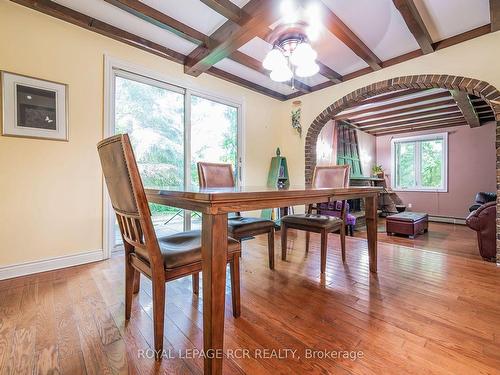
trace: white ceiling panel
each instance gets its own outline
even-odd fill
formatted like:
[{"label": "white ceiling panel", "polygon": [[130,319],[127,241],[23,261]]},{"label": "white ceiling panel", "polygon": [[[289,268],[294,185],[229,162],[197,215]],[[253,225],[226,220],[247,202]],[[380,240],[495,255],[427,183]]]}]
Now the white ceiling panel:
[{"label": "white ceiling panel", "polygon": [[231,2],[241,8],[247,4],[250,0],[230,0]]},{"label": "white ceiling panel", "polygon": [[267,88],[285,95],[291,94],[295,92],[291,87],[284,84],[272,81],[269,77],[263,74],[229,59],[224,59],[213,66],[230,73],[238,76],[251,82]]},{"label": "white ceiling panel", "polygon": [[272,45],[263,40],[258,37],[255,37],[237,50],[248,55],[260,61],[263,61],[267,53],[272,49]]},{"label": "white ceiling panel", "polygon": [[313,45],[318,53],[318,60],[340,74],[343,75],[362,69],[368,66],[367,64],[332,34],[324,29],[319,38]]},{"label": "white ceiling panel", "polygon": [[372,50],[373,53],[383,61],[419,49],[419,46],[408,29],[401,15],[394,5],[392,0],[356,0],[353,4],[353,0],[324,0],[325,4]]},{"label": "white ceiling panel", "polygon": [[490,23],[489,0],[415,0],[415,4],[429,32],[433,41],[436,42],[467,31],[484,25]]},{"label": "white ceiling panel", "polygon": [[107,23],[144,38],[183,54],[187,54],[197,47],[196,45],[168,31],[144,21],[137,17],[119,9],[116,7],[101,0],[88,0],[84,1],[74,0],[53,0],[62,5],[99,20]]},{"label": "white ceiling panel", "polygon": [[204,4],[199,0],[140,0],[144,3],[193,28],[207,35],[211,35],[216,30],[227,21],[227,19]]}]

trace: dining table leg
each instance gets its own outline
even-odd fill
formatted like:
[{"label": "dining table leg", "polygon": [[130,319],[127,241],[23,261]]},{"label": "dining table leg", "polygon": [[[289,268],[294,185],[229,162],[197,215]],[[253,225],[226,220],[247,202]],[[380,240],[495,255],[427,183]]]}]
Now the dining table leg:
[{"label": "dining table leg", "polygon": [[370,272],[375,273],[377,272],[377,235],[378,231],[377,224],[377,213],[378,199],[376,195],[365,198],[365,209],[367,232],[368,249],[369,257],[369,264]]},{"label": "dining table leg", "polygon": [[222,374],[224,322],[227,254],[227,214],[208,214],[204,213],[202,217],[202,258],[203,302],[203,331],[204,353],[205,357],[204,362],[204,375],[218,375]]}]

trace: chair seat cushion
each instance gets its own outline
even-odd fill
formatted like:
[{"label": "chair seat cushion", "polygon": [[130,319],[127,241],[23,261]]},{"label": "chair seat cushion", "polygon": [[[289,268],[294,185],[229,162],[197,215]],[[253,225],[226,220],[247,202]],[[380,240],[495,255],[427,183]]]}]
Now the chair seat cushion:
[{"label": "chair seat cushion", "polygon": [[[201,253],[201,230],[194,230],[192,231],[182,232],[171,235],[159,237],[158,241],[166,270],[167,269],[172,269],[196,263],[201,262],[202,258]],[[228,238],[228,255],[232,253],[240,251],[240,243],[232,238]]]},{"label": "chair seat cushion", "polygon": [[292,215],[289,215],[282,218],[281,221],[286,224],[295,224],[317,228],[327,228],[339,226],[341,225],[342,221],[340,218],[331,216],[314,214],[296,214]]},{"label": "chair seat cushion", "polygon": [[250,232],[258,230],[266,231],[271,229],[275,225],[274,221],[266,219],[250,217],[233,216],[228,218],[228,230],[231,235],[241,235],[246,232]]}]

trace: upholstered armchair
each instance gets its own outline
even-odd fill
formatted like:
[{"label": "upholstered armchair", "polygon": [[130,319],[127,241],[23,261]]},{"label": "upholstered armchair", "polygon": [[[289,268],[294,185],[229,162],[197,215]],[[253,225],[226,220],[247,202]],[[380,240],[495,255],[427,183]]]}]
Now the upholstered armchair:
[{"label": "upholstered armchair", "polygon": [[469,227],[477,232],[477,236],[480,255],[485,259],[483,260],[494,261],[496,257],[496,201],[492,201],[480,206],[479,208],[469,214],[466,220],[466,223]]},{"label": "upholstered armchair", "polygon": [[482,205],[489,202],[496,201],[497,197],[497,194],[492,192],[478,192],[476,195],[475,200],[475,204],[474,204],[469,208],[469,212],[472,212],[479,208]]}]

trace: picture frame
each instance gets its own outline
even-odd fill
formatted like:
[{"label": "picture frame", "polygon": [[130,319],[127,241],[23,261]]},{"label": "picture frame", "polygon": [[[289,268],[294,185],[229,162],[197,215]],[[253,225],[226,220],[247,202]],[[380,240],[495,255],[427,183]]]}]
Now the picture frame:
[{"label": "picture frame", "polygon": [[1,71],[2,97],[2,136],[9,136],[64,141],[69,141],[68,122],[68,88],[66,84],[54,82],[4,71]]}]

